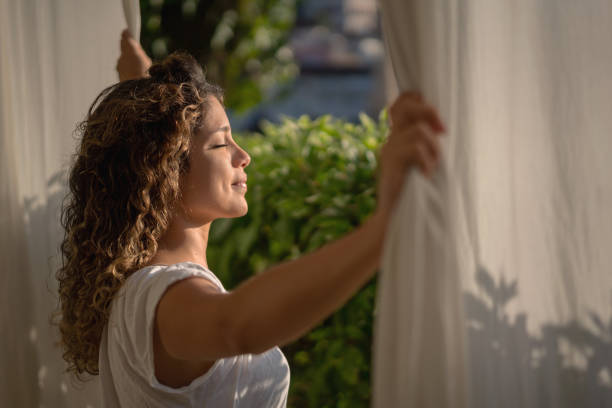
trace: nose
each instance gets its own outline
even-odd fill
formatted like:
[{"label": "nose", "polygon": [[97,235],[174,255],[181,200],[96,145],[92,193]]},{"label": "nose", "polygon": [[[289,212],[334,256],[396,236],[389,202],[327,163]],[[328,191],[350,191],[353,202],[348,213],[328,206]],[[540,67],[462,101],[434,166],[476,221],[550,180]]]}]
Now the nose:
[{"label": "nose", "polygon": [[236,144],[237,150],[236,148],[236,153],[234,157],[235,165],[244,168],[248,166],[250,164],[251,160],[250,156],[246,151]]}]

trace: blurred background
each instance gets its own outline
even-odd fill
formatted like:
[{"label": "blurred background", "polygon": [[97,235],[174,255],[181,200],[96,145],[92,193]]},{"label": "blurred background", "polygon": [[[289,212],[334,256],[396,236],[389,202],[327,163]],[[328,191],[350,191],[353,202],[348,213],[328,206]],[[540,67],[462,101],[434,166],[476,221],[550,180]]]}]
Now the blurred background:
[{"label": "blurred background", "polygon": [[174,50],[188,50],[206,67],[209,79],[221,85],[226,91],[226,106],[230,110],[233,130],[258,130],[261,119],[277,121],[281,115],[297,116],[305,114],[315,117],[326,114],[356,122],[359,111],[376,116],[383,106],[390,86],[385,79],[385,61],[376,0],[262,0],[219,1],[180,0],[141,0],[142,23],[141,44],[153,59],[162,58]]}]

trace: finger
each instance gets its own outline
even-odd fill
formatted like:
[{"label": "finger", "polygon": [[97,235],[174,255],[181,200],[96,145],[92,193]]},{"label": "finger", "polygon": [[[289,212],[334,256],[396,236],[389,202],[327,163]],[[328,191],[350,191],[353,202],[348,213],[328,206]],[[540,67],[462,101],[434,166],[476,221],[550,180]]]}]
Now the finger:
[{"label": "finger", "polygon": [[430,151],[424,143],[410,143],[394,147],[390,145],[386,145],[387,149],[389,149],[393,152],[392,155],[395,156],[398,163],[403,168],[409,169],[413,167],[417,167],[426,175],[430,173],[435,166],[435,161]]},{"label": "finger", "polygon": [[445,127],[440,118],[435,108],[425,104],[417,104],[413,103],[396,107],[394,111],[391,114],[393,127],[397,128],[401,128],[411,123],[423,120],[429,123],[436,132],[445,132]]},{"label": "finger", "polygon": [[426,146],[422,144],[417,144],[413,146],[413,164],[416,164],[417,166],[422,172],[425,177],[430,176],[435,166],[434,160]]},{"label": "finger", "polygon": [[445,128],[435,108],[427,104],[413,100],[406,99],[395,104],[390,109],[390,115],[393,127],[402,127],[411,122],[413,122],[424,119],[428,121],[436,131],[445,131]]},{"label": "finger", "polygon": [[121,51],[124,52],[134,52],[133,50],[137,49],[140,47],[140,43],[133,38],[127,29],[122,32],[122,34],[120,43],[121,45]]},{"label": "finger", "polygon": [[120,49],[122,53],[126,53],[129,48],[128,38],[124,36],[122,36],[120,42]]},{"label": "finger", "polygon": [[395,143],[402,144],[408,144],[423,143],[429,150],[432,156],[438,161],[440,157],[440,145],[439,136],[433,130],[428,123],[421,121],[411,127],[407,130],[393,135],[394,145]]},{"label": "finger", "polygon": [[402,103],[409,100],[420,102],[424,101],[423,100],[423,97],[421,92],[417,90],[409,90],[403,92],[396,98],[395,102]]},{"label": "finger", "polygon": [[395,112],[401,111],[402,107],[408,105],[412,103],[422,103],[423,99],[419,91],[414,90],[412,91],[405,91],[395,98],[395,100],[388,106],[389,118],[390,122],[394,120]]},{"label": "finger", "polygon": [[129,31],[126,27],[121,33],[120,40],[120,48],[122,52],[123,52],[127,45],[127,39],[129,36]]},{"label": "finger", "polygon": [[408,149],[407,157],[411,157],[412,152],[417,152],[417,156],[411,158],[419,163],[427,174],[431,174],[439,164],[441,157],[441,151],[439,139],[431,130],[427,124],[422,123],[418,126],[414,126],[405,141],[401,141],[403,145],[397,149],[403,150]]},{"label": "finger", "polygon": [[417,136],[418,138],[417,143],[423,143],[426,147],[436,162],[438,162],[440,158],[441,154],[441,150],[439,138],[438,134],[434,134],[429,125],[423,122],[419,122],[415,127],[415,132],[417,132]]}]

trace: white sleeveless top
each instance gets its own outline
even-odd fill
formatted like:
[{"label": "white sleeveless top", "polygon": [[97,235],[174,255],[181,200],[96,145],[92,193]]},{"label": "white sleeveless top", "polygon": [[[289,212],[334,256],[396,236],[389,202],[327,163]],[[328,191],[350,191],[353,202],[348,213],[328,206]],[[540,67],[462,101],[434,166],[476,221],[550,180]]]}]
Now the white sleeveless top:
[{"label": "white sleeveless top", "polygon": [[263,353],[255,355],[248,354],[219,359],[205,374],[195,379],[188,386],[173,388],[159,383],[154,374],[153,334],[156,306],[168,286],[180,280],[198,275],[215,283],[222,291],[226,292],[220,281],[212,272],[201,265],[190,262],[185,262],[168,266],[150,266],[139,270],[130,276],[112,301],[111,315],[102,335],[99,358],[99,370],[102,387],[104,407],[213,407],[217,408],[259,407],[274,408],[286,406],[290,375],[288,363],[279,348],[275,347]]}]

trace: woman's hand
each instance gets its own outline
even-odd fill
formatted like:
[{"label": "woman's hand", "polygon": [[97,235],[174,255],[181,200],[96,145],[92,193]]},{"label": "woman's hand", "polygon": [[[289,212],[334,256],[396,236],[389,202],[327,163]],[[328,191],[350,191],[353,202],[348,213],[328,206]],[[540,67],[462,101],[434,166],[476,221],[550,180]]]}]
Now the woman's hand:
[{"label": "woman's hand", "polygon": [[439,135],[446,130],[435,109],[425,103],[419,93],[413,92],[405,92],[400,95],[389,108],[391,130],[388,139],[382,147],[379,160],[378,199],[376,212],[381,216],[382,222],[386,223],[393,210],[400,193],[407,171],[410,167],[417,166],[427,178],[432,176],[439,163],[441,153],[440,150]]},{"label": "woman's hand", "polygon": [[121,35],[120,48],[121,46],[121,54],[117,61],[116,67],[120,81],[131,79],[137,79],[145,77],[147,71],[152,64],[151,60],[142,48],[139,42],[133,38],[127,29],[124,29]]}]

